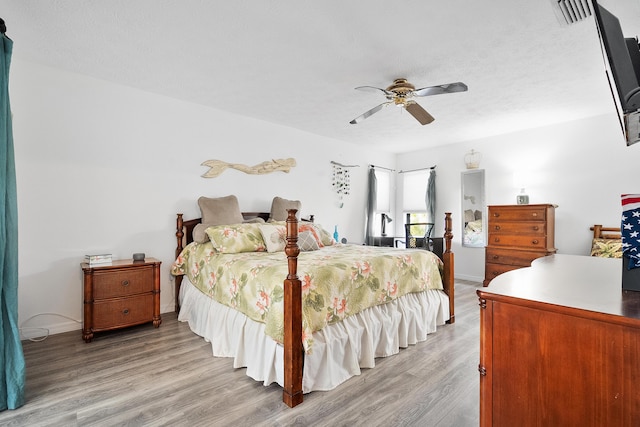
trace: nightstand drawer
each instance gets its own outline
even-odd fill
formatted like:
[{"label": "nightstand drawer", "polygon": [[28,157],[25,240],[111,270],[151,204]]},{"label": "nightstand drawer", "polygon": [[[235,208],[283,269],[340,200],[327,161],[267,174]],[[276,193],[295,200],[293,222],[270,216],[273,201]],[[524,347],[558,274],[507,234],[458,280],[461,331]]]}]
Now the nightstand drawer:
[{"label": "nightstand drawer", "polygon": [[153,266],[149,265],[138,268],[128,268],[120,270],[100,271],[96,271],[93,276],[94,295],[93,296],[95,300],[125,296],[143,293],[153,291],[154,284],[153,279]]},{"label": "nightstand drawer", "polygon": [[109,329],[123,325],[127,326],[137,324],[149,322],[153,317],[154,307],[153,294],[148,294],[125,298],[102,301],[95,301],[93,305],[93,330]]}]

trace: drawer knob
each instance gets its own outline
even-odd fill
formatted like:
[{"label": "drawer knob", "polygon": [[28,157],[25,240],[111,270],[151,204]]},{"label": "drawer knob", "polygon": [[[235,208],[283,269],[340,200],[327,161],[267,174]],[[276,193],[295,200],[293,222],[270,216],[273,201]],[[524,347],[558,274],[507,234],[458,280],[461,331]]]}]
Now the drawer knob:
[{"label": "drawer knob", "polygon": [[538,213],[537,215],[537,212],[533,212],[532,215],[533,217],[537,217]]},{"label": "drawer knob", "polygon": [[496,237],[495,239],[494,237],[494,242],[499,242],[500,240],[500,238]]},{"label": "drawer knob", "polygon": [[129,309],[125,309],[121,312],[125,315],[128,315],[129,313]]},{"label": "drawer knob", "polygon": [[493,228],[496,230],[500,230],[500,226],[498,225],[497,225]]},{"label": "drawer knob", "polygon": [[533,230],[536,231],[540,230],[539,229],[539,226],[533,226]]},{"label": "drawer knob", "polygon": [[127,280],[123,280],[121,283],[122,287],[123,285],[124,287],[129,286],[130,282]]},{"label": "drawer knob", "polygon": [[533,241],[532,239],[532,244],[536,245],[537,244],[539,243],[539,240],[535,239]]},{"label": "drawer knob", "polygon": [[498,217],[501,215],[498,213],[494,213],[493,215],[494,217]]},{"label": "drawer knob", "polygon": [[493,255],[493,259],[495,260],[499,259],[499,256],[497,255]]}]

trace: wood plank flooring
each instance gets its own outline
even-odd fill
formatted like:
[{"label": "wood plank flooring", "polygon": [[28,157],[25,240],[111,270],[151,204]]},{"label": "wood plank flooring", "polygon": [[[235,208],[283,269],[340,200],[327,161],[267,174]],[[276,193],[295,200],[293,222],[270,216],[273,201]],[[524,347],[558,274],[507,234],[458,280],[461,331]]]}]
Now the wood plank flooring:
[{"label": "wood plank flooring", "polygon": [[462,281],[456,283],[456,324],[442,326],[424,342],[401,351],[399,355],[377,360],[376,368],[367,370],[331,391],[306,394],[304,403],[292,409],[281,403],[282,389],[277,385],[266,387],[246,376],[244,369],[233,369],[231,358],[212,358],[210,345],[190,331],[188,325],[178,322],[174,313],[163,314],[161,327],[157,330],[149,324],[109,333],[97,334],[92,343],[84,344],[80,331],[54,335],[41,342],[23,341],[27,367],[26,404],[17,410],[0,412],[0,426],[320,426],[477,426],[479,422],[479,379],[477,369],[479,358],[479,310],[475,292],[482,284]]}]

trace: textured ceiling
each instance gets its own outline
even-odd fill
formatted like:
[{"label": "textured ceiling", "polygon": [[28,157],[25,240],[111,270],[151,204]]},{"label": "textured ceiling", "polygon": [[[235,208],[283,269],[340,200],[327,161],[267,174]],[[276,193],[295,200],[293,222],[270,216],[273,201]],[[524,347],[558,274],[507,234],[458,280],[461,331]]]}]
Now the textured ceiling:
[{"label": "textured ceiling", "polygon": [[[572,26],[560,25],[550,0],[447,0],[368,1],[320,0],[252,0],[232,2],[196,0],[49,0],[0,0],[0,13],[7,23],[8,34],[14,41],[14,57],[271,122],[381,150],[402,152],[490,136],[609,112],[613,109],[593,17]],[[405,77],[419,87],[462,81],[470,87],[468,92],[421,98],[417,101],[437,119],[423,127],[402,109],[388,107],[356,126],[348,121],[385,100],[382,95],[354,90],[355,86],[368,85],[386,88],[397,77]],[[626,37],[637,35],[636,27],[627,31],[626,23],[640,24],[639,0],[600,1],[622,19]]]}]

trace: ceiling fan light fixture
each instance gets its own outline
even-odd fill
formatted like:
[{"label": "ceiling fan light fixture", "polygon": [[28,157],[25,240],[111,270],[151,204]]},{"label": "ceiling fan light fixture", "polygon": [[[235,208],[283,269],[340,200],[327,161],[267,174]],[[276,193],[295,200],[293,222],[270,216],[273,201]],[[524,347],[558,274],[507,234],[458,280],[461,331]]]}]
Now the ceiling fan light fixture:
[{"label": "ceiling fan light fixture", "polygon": [[390,85],[386,90],[386,91],[395,93],[397,95],[409,93],[415,91],[415,86],[407,81],[408,80],[404,78],[394,79],[394,83]]}]

